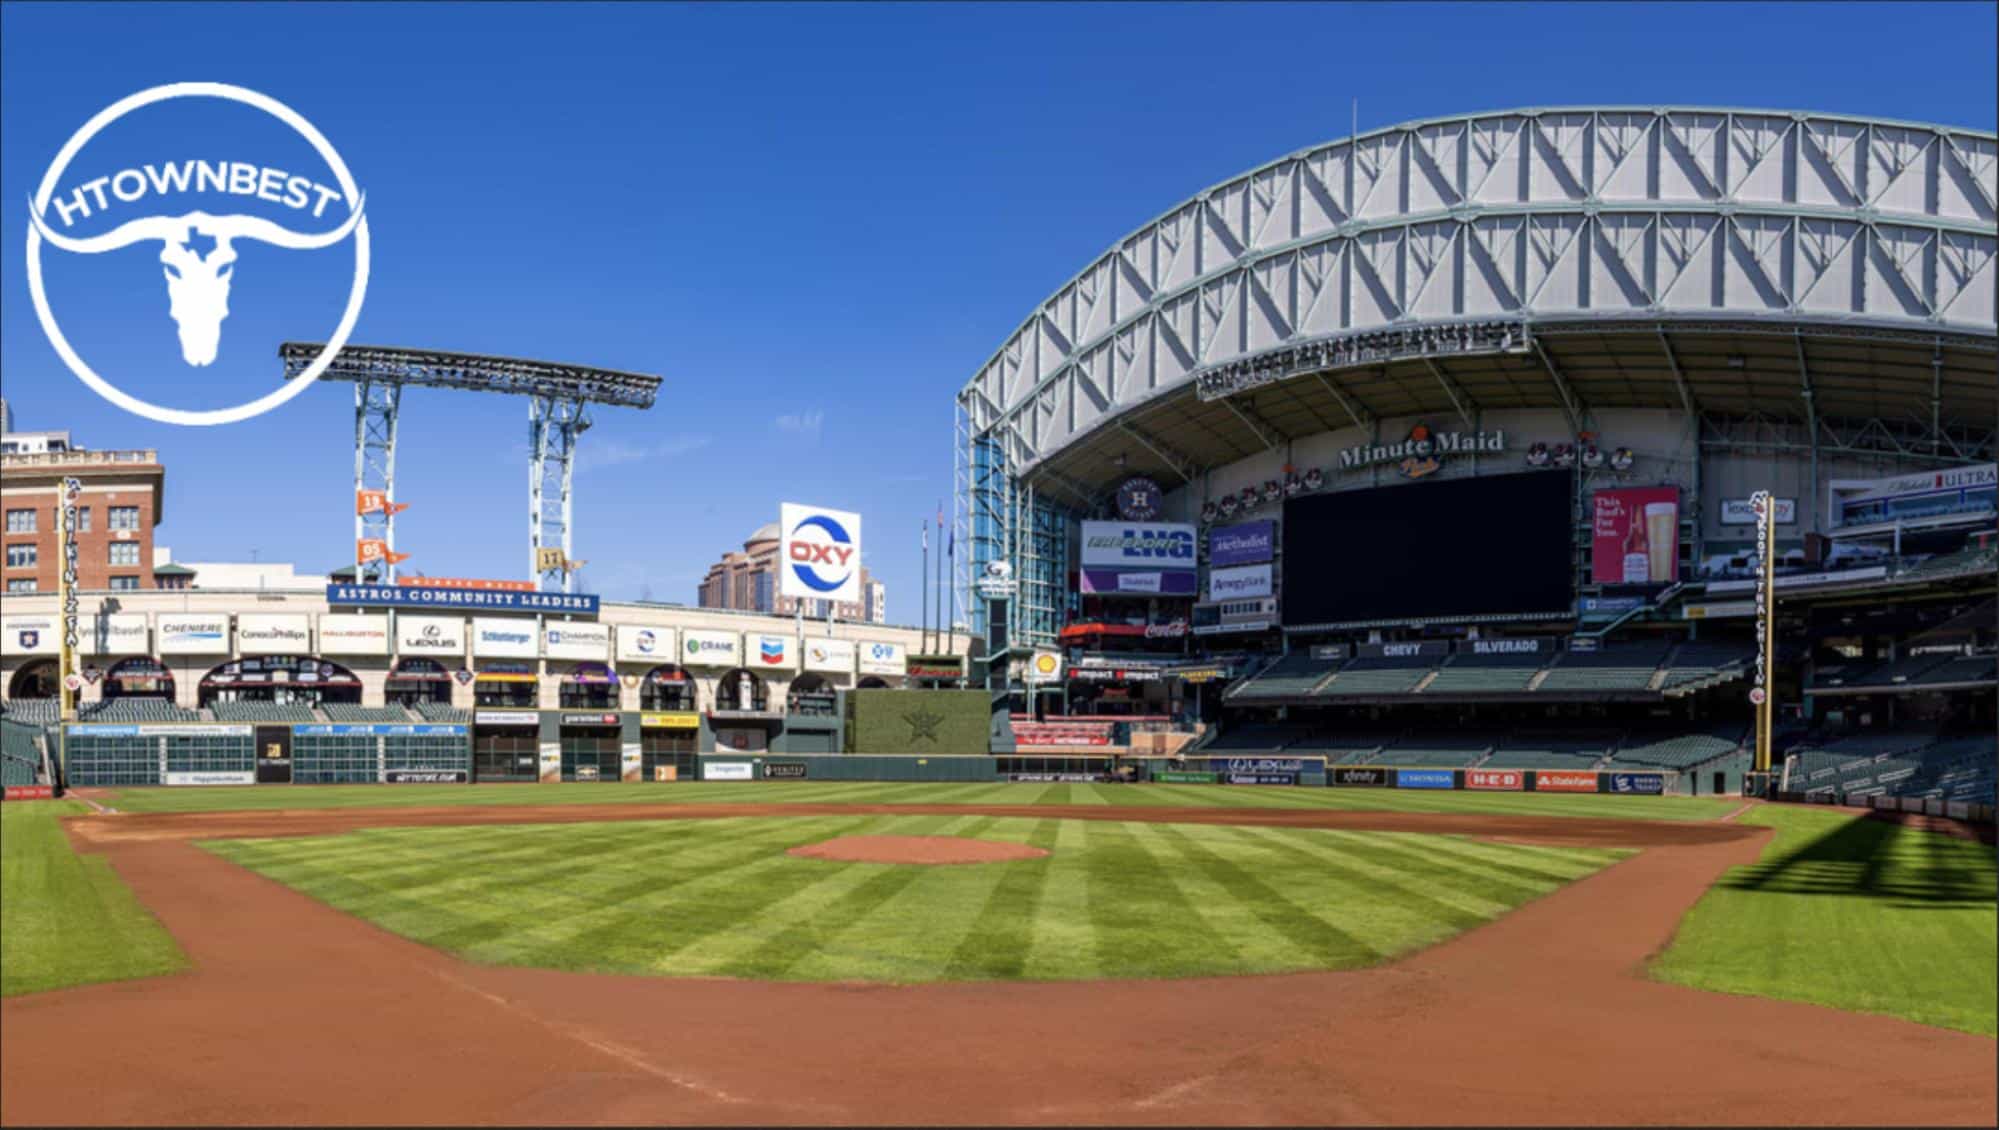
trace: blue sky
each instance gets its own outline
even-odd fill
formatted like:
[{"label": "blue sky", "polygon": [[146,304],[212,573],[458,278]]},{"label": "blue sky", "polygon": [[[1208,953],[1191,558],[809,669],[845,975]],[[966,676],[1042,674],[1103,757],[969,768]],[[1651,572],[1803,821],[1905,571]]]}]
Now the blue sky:
[{"label": "blue sky", "polygon": [[[889,584],[892,619],[917,620],[919,523],[950,495],[953,394],[1032,308],[1113,241],[1195,191],[1291,150],[1347,134],[1354,97],[1363,130],[1415,118],[1526,105],[1679,103],[1845,112],[1994,128],[1994,5],[1050,6],[7,5],[0,12],[0,199],[25,202],[69,133],[115,99],[160,82],[221,80],[286,101],[329,136],[368,195],[373,277],[353,341],[559,359],[660,374],[662,395],[652,411],[599,410],[579,456],[575,522],[588,587],[609,597],[692,601],[704,567],[791,499],[863,512],[869,567]],[[0,377],[21,428],[68,427],[89,447],[157,447],[169,468],[163,543],[183,559],[289,560],[319,572],[351,556],[352,391],[328,383],[253,421],[206,430],[158,424],[113,407],[71,376],[39,329],[18,257],[0,272]],[[338,319],[352,249],[311,253],[242,244],[220,358],[197,370],[180,359],[153,244],[105,256],[46,256],[52,306],[81,353],[137,395],[212,408],[270,390],[278,339],[321,339]],[[509,398],[413,390],[405,399],[399,462],[398,547],[431,574],[520,577],[526,568],[525,403]],[[78,170],[196,157],[247,160],[325,175],[303,143],[239,107],[181,104],[107,132],[79,156]],[[192,153],[176,142],[192,128],[218,141]]]}]

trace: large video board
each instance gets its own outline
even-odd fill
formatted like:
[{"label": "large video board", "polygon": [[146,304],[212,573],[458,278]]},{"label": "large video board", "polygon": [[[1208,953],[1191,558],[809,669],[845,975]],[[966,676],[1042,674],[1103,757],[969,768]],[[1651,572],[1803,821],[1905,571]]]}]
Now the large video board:
[{"label": "large video board", "polygon": [[1463,616],[1558,612],[1572,607],[1576,551],[1572,517],[1573,475],[1551,470],[1312,495],[1288,501],[1284,508],[1282,618],[1286,626]]}]

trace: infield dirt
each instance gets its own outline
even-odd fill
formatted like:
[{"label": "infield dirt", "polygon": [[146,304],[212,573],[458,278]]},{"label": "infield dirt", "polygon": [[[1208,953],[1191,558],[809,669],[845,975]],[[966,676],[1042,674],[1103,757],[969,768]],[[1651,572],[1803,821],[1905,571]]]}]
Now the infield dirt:
[{"label": "infield dirt", "polygon": [[1727,867],[1754,861],[1768,831],[1735,825],[1309,811],[948,808],[949,813],[1419,831],[1642,848],[1637,854],[1487,925],[1392,965],[1352,972],[1156,982],[938,984],[910,987],[646,979],[470,965],[352,918],[193,846],[191,839],[328,833],[363,827],[812,814],[818,805],[379,811],[76,817],[69,826],[80,851],[100,851],[182,944],[194,967],[183,975],[10,998],[1,1005],[0,1120],[9,1123],[637,1123],[1992,1124],[1999,1107],[1991,1039],[1822,1007],[1701,992],[1644,979],[1643,962],[1666,944],[1683,913]]}]

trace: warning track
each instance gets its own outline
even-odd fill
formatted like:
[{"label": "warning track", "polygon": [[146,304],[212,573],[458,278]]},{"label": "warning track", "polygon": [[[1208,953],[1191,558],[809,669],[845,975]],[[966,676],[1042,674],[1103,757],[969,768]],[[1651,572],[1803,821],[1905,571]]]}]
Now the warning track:
[{"label": "warning track", "polygon": [[1546,843],[1639,847],[1639,853],[1487,925],[1397,963],[1365,971],[1155,982],[937,984],[909,987],[633,978],[471,965],[348,916],[194,847],[192,839],[333,833],[369,827],[930,812],[932,807],[783,804],[322,811],[77,817],[68,824],[80,851],[101,852],[186,949],[194,969],[183,975],[10,998],[0,1005],[0,1122],[21,1123],[683,1123],[1946,1124],[1991,1125],[1998,1110],[1991,1040],[1897,1020],[1651,983],[1642,972],[1689,906],[1727,867],[1755,860],[1767,832],[1737,824],[1323,811],[935,806],[951,814],[1458,833]]}]

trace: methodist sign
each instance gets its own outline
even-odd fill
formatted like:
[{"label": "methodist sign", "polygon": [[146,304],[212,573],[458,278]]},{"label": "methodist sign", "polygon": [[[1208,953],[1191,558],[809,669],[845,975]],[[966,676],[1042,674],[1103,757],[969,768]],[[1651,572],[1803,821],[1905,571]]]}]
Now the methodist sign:
[{"label": "methodist sign", "polygon": [[1082,524],[1080,569],[1081,592],[1088,593],[1194,596],[1197,591],[1195,527],[1182,523],[1105,522],[1086,521]]},{"label": "methodist sign", "polygon": [[852,512],[833,510],[786,502],[780,506],[779,594],[790,597],[851,603],[860,601],[861,541],[861,516]]},{"label": "methodist sign", "polygon": [[1210,567],[1223,567],[1256,564],[1271,561],[1274,555],[1275,524],[1269,519],[1210,529],[1208,534]]}]

